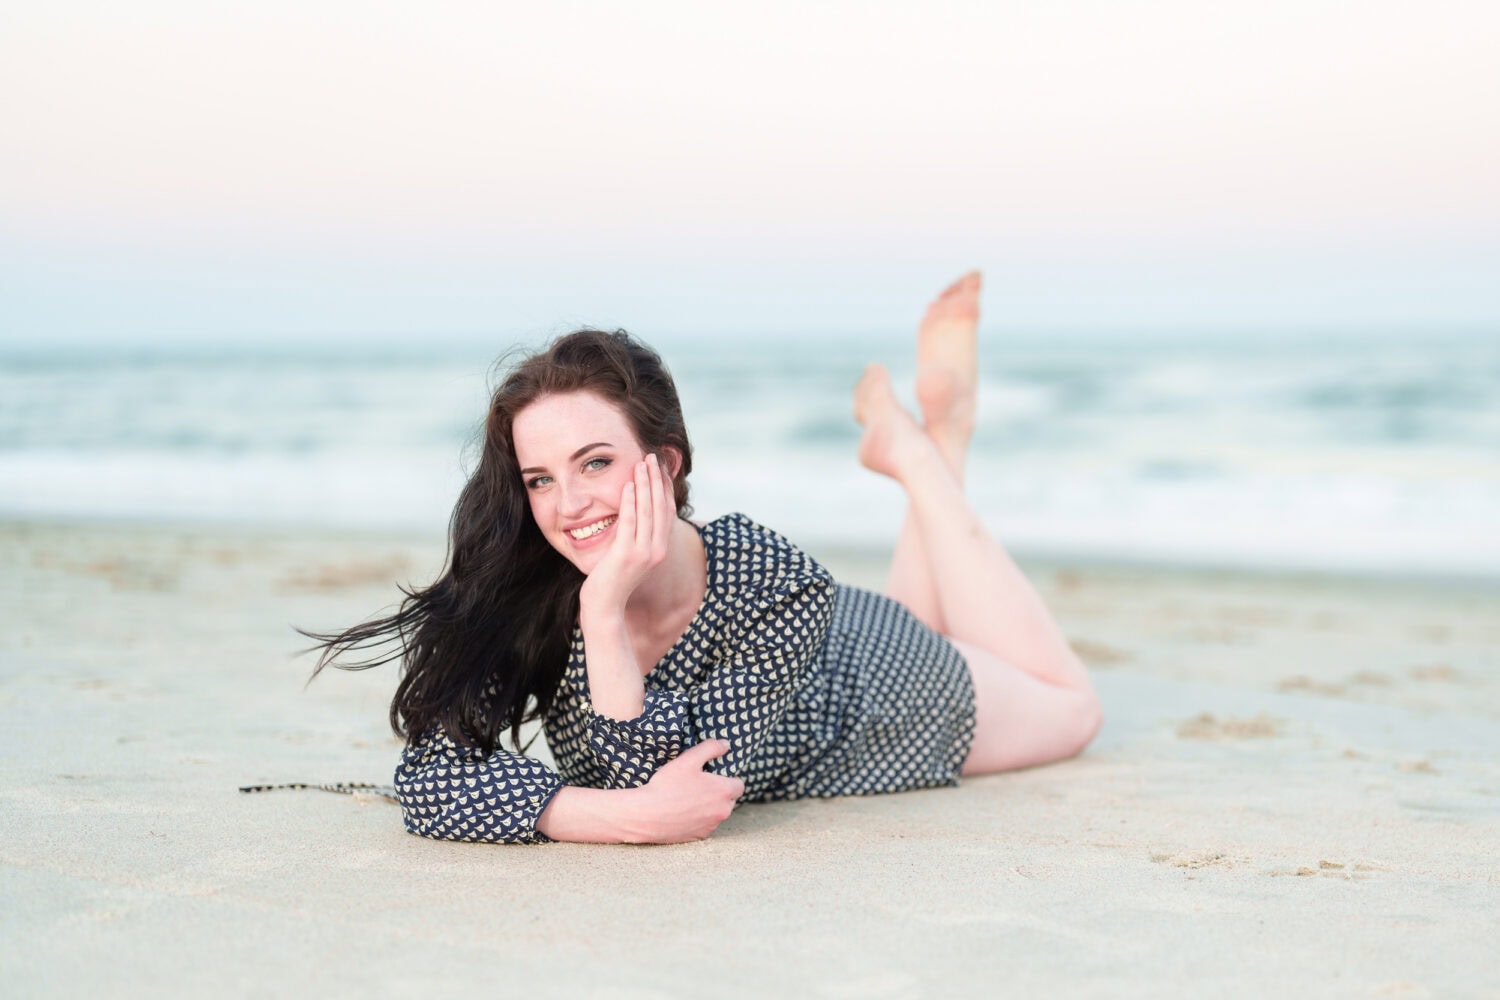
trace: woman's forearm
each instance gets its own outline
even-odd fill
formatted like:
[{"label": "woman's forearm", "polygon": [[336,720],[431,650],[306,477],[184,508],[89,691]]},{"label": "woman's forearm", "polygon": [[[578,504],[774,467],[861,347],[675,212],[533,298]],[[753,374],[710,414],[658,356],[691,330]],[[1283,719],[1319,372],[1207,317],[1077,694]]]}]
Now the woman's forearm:
[{"label": "woman's forearm", "polygon": [[637,843],[646,840],[638,821],[639,797],[637,789],[600,789],[572,786],[566,786],[557,791],[536,822],[536,829],[554,841],[594,843]]},{"label": "woman's forearm", "polygon": [[625,625],[623,614],[593,613],[586,606],[580,612],[580,627],[584,637],[590,699],[596,713],[621,722],[637,718],[644,709],[644,683],[629,632]]},{"label": "woman's forearm", "polygon": [[742,779],[707,773],[703,766],[727,752],[729,744],[721,740],[704,740],[662,766],[646,785],[627,789],[598,789],[566,785],[557,791],[536,821],[536,829],[552,840],[597,843],[678,843],[708,837],[732,811],[745,786]]}]

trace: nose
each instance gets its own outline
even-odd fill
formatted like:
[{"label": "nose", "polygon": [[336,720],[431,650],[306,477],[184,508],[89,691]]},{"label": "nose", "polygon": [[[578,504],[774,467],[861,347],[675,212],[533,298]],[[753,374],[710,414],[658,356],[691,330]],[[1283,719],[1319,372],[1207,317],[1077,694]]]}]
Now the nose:
[{"label": "nose", "polygon": [[570,477],[559,481],[559,513],[566,519],[572,520],[581,516],[586,512],[592,501],[592,497],[581,482]]}]

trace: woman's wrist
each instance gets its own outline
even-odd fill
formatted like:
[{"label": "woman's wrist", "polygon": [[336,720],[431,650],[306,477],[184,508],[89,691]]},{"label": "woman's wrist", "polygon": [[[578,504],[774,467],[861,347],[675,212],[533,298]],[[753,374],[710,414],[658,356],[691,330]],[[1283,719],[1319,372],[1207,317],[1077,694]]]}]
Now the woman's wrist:
[{"label": "woman's wrist", "polygon": [[579,625],[587,640],[592,635],[596,641],[618,641],[624,638],[627,631],[623,605],[617,605],[613,602],[599,602],[591,603],[580,597]]},{"label": "woman's wrist", "polygon": [[586,665],[591,701],[596,712],[618,721],[627,721],[638,717],[644,709],[644,683],[636,658],[633,644],[622,614],[592,614],[580,608],[580,628],[583,633],[586,653]]},{"label": "woman's wrist", "polygon": [[609,618],[616,618],[623,621],[625,605],[629,595],[612,593],[591,588],[590,584],[597,582],[592,577],[585,580],[579,592],[580,617],[589,616],[602,619]]},{"label": "woman's wrist", "polygon": [[597,789],[565,785],[556,793],[536,822],[536,829],[552,840],[567,842],[606,843],[639,843],[647,840],[643,831],[641,789]]}]

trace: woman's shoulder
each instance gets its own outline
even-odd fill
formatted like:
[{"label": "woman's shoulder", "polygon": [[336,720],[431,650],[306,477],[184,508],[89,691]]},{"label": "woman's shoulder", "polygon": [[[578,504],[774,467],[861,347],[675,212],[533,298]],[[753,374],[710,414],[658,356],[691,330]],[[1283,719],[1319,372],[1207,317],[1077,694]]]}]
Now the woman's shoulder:
[{"label": "woman's shoulder", "polygon": [[710,580],[724,590],[752,590],[772,594],[804,589],[814,584],[831,583],[831,576],[822,565],[783,536],[740,513],[731,513],[720,517],[702,526],[701,531],[705,546]]}]

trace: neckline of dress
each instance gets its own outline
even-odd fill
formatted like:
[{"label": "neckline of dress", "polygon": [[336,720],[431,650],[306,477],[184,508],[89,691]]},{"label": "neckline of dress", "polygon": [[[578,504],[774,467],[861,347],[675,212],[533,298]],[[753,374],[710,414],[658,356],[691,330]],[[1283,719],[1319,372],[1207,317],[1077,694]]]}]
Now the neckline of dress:
[{"label": "neckline of dress", "polygon": [[[643,682],[654,678],[660,681],[671,674],[664,666],[672,661],[687,637],[705,624],[708,613],[715,601],[716,583],[729,568],[726,564],[720,571],[715,564],[715,552],[719,537],[732,521],[749,519],[742,514],[728,513],[702,525],[687,521],[698,533],[705,553],[705,592],[697,610],[682,633],[663,656],[643,675]],[[585,662],[582,658],[575,660],[570,656],[569,672],[576,668],[581,675],[573,683],[587,685]],[[575,620],[572,642],[575,651],[584,647],[581,628]]]}]

